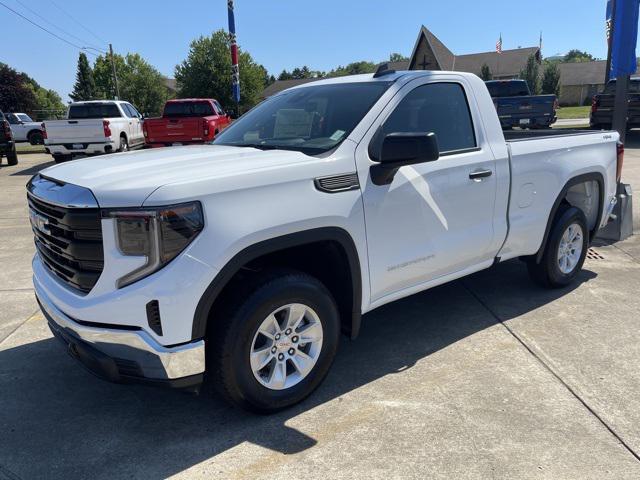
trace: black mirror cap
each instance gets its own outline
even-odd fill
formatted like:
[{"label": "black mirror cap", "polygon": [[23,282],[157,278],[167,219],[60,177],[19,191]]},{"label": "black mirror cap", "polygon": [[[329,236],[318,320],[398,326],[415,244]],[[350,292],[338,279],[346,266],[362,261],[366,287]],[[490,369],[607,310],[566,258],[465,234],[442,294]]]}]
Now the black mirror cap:
[{"label": "black mirror cap", "polygon": [[436,134],[432,132],[398,132],[387,134],[384,138],[381,148],[380,157],[380,162],[386,164],[398,164],[398,166],[434,161],[439,158],[439,149]]},{"label": "black mirror cap", "polygon": [[377,185],[386,185],[391,183],[399,168],[403,166],[433,161],[439,159],[439,149],[436,135],[432,132],[398,132],[387,134],[384,138],[380,147],[379,157],[374,159],[380,164],[372,166],[370,170],[373,183]]}]

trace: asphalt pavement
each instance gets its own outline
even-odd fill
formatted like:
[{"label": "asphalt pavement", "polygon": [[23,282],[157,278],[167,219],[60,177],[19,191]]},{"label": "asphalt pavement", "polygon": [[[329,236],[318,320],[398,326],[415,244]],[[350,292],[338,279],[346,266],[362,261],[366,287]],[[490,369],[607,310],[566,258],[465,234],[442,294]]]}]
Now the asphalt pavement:
[{"label": "asphalt pavement", "polygon": [[[18,166],[0,168],[0,461],[0,479],[65,478],[149,478],[356,479],[431,478],[640,479],[640,236],[612,245],[600,242],[592,248],[578,281],[569,288],[550,292],[530,283],[524,264],[515,260],[378,309],[365,316],[361,336],[355,342],[343,339],[336,361],[326,381],[312,397],[292,409],[273,416],[257,416],[230,408],[219,399],[147,387],[109,384],[91,376],[76,364],[53,338],[35,304],[31,282],[30,262],[34,249],[27,214],[24,186],[30,176],[49,163],[46,155],[22,155]],[[640,186],[640,137],[639,133],[628,142],[624,180]],[[640,227],[640,207],[635,199],[636,224]]]}]

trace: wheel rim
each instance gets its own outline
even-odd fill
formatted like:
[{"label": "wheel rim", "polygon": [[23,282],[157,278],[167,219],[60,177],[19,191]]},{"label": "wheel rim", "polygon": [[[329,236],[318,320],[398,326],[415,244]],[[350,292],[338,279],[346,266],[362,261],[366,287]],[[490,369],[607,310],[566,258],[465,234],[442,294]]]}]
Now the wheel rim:
[{"label": "wheel rim", "polygon": [[563,274],[571,274],[580,260],[583,248],[583,243],[584,233],[581,225],[572,222],[566,229],[561,238],[557,256],[558,267]]},{"label": "wheel rim", "polygon": [[123,140],[123,143],[122,150],[126,152],[128,149],[128,142],[125,140]]},{"label": "wheel rim", "polygon": [[250,363],[253,374],[257,381],[267,388],[274,390],[282,390],[293,387],[305,378],[315,367],[321,351],[323,339],[323,327],[317,314],[311,307],[298,303],[293,303],[280,307],[264,319],[254,336],[251,347],[250,356]]}]

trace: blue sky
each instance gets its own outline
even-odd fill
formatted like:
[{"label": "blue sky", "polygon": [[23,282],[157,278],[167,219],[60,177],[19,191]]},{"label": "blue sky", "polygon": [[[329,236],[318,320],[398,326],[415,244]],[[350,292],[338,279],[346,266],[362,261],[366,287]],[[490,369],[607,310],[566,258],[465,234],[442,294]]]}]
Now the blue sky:
[{"label": "blue sky", "polygon": [[[289,69],[307,64],[311,69],[325,70],[357,60],[379,61],[387,58],[392,51],[410,55],[421,23],[427,26],[456,54],[493,50],[498,36],[502,31],[503,49],[538,45],[539,30],[543,30],[543,53],[546,57],[577,47],[603,59],[606,55],[604,32],[605,0],[544,0],[528,1],[506,0],[449,0],[445,1],[409,0],[384,1],[374,0],[236,0],[236,27],[239,45],[276,76],[284,68]],[[138,52],[166,76],[173,76],[174,67],[187,56],[190,40],[227,26],[226,0],[185,0],[181,1],[115,0],[0,0],[8,6],[64,37],[65,35],[26,9],[24,4],[55,25],[83,40],[85,44],[106,48],[106,42],[112,42],[117,53]],[[18,17],[0,5],[0,23],[3,27],[3,43],[0,60],[32,76],[44,87],[56,89],[66,101],[74,82],[78,50],[54,38]],[[55,6],[60,6],[89,30],[85,30]],[[73,43],[82,43],[76,39],[67,37]]]}]

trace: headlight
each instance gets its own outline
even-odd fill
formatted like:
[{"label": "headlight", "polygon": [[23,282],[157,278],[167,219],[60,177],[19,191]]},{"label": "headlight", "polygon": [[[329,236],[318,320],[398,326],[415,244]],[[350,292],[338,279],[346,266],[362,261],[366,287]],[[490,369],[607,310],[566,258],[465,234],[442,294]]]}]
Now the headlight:
[{"label": "headlight", "polygon": [[199,202],[193,202],[182,204],[155,208],[112,210],[104,211],[103,216],[115,219],[117,246],[121,254],[128,256],[146,256],[146,261],[144,265],[117,280],[117,287],[121,288],[149,275],[163,267],[187,247],[203,228],[204,224],[202,209]]}]

